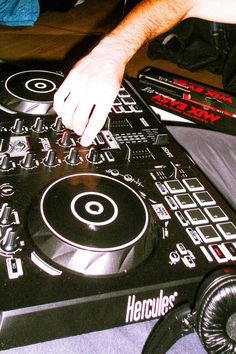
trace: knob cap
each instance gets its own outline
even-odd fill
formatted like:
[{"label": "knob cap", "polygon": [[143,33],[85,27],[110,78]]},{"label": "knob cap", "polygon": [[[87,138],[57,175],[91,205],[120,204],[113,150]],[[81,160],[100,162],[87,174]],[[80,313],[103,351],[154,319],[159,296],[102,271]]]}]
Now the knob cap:
[{"label": "knob cap", "polygon": [[17,240],[16,230],[15,232],[12,228],[8,227],[5,234],[1,247],[4,251],[10,253],[16,251],[18,247]]},{"label": "knob cap", "polygon": [[2,153],[8,151],[10,142],[10,134],[7,132],[0,132],[0,153]]},{"label": "knob cap", "polygon": [[47,152],[47,154],[44,160],[44,164],[48,166],[55,166],[57,164],[57,160],[55,151],[51,149]]},{"label": "knob cap", "polygon": [[0,224],[4,226],[6,225],[10,225],[12,221],[12,210],[13,210],[11,206],[10,207],[8,203],[4,203],[6,204],[3,204],[1,211],[0,218]]},{"label": "knob cap", "polygon": [[12,132],[16,134],[22,134],[25,130],[24,125],[24,121],[22,119],[18,118],[15,121],[14,125],[12,129]]},{"label": "knob cap", "polygon": [[62,118],[60,117],[56,117],[54,124],[52,125],[52,129],[59,133],[60,132],[61,132],[65,129],[63,124],[62,123]]},{"label": "knob cap", "polygon": [[66,158],[66,162],[73,165],[78,163],[79,162],[79,158],[77,149],[75,148],[71,148],[69,153],[67,157]]},{"label": "knob cap", "polygon": [[29,169],[34,167],[35,166],[34,153],[30,151],[27,151],[21,163],[21,166],[24,168]]},{"label": "knob cap", "polygon": [[98,163],[102,162],[102,157],[99,149],[94,148],[96,147],[91,147],[87,156],[87,160],[91,163]]},{"label": "knob cap", "polygon": [[65,131],[64,131],[61,137],[60,141],[60,145],[64,147],[69,147],[71,144],[71,135],[69,131],[67,130]]},{"label": "knob cap", "polygon": [[33,129],[35,132],[40,133],[44,131],[44,122],[42,117],[37,117],[34,124]]},{"label": "knob cap", "polygon": [[0,163],[0,170],[9,170],[12,166],[11,160],[10,159],[10,155],[7,153],[5,153],[2,157]]}]

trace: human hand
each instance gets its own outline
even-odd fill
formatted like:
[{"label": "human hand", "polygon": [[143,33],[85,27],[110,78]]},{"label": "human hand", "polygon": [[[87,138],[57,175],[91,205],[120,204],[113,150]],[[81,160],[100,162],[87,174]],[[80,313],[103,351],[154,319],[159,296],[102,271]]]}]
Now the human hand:
[{"label": "human hand", "polygon": [[54,96],[54,108],[58,115],[62,118],[62,122],[66,128],[74,130],[77,134],[81,136],[81,145],[85,146],[89,146],[103,126],[106,120],[107,116],[119,90],[122,80],[125,68],[124,64],[122,65],[118,59],[111,55],[112,49],[109,45],[98,45],[92,52],[76,63]]}]

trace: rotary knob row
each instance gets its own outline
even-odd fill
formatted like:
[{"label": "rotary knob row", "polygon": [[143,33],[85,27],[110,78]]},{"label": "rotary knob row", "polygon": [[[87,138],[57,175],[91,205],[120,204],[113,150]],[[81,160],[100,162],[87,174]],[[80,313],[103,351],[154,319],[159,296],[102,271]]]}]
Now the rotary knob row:
[{"label": "rotary knob row", "polygon": [[[50,149],[47,153],[47,154],[44,160],[43,158],[43,163],[47,166],[51,167],[55,166],[59,163],[58,159],[54,150]],[[69,152],[65,159],[65,161],[69,164],[74,165],[76,164],[80,161],[78,151],[75,147],[72,147]]]},{"label": "rotary knob row", "polygon": [[[13,125],[10,129],[10,131],[14,134],[23,134],[29,130],[30,129],[25,126],[24,119],[20,118],[16,118]],[[46,131],[47,131],[48,127],[44,124],[44,118],[39,116],[35,118],[34,124],[29,128],[33,131],[38,133],[42,133]],[[59,133],[64,131],[65,127],[62,123],[62,121],[61,117],[56,117],[55,121],[54,122],[51,126],[51,128],[55,131]],[[4,139],[5,140],[7,141],[6,136],[3,136],[4,134],[7,135],[7,133],[1,130],[0,135],[0,152],[4,151],[3,150],[2,147]],[[5,145],[5,149],[6,147],[6,143],[4,143]],[[10,137],[9,139],[8,137],[8,143],[9,141]],[[9,138],[9,133],[8,136]]]},{"label": "rotary knob row", "polygon": [[[26,128],[24,124],[24,120],[20,118],[16,118],[16,119],[12,127],[11,127],[9,131],[0,130],[0,153],[3,153],[8,151],[10,146],[10,140],[11,136],[10,132],[14,134],[22,134],[26,133],[28,129]],[[47,128],[44,123],[44,121],[42,117],[36,117],[35,122],[31,128],[34,132],[41,133],[46,132]],[[57,117],[51,127],[54,131],[58,133],[63,132],[65,128],[60,117]],[[66,146],[66,142],[63,142],[62,146]],[[68,142],[68,137],[67,140]]]},{"label": "rotary knob row", "polygon": [[19,244],[18,245],[18,240],[19,238],[16,231],[16,226],[20,224],[18,214],[9,203],[4,203],[1,208],[0,211],[0,223],[1,243],[1,247],[0,245],[2,251],[9,253],[15,252],[18,248]]},{"label": "rotary knob row", "polygon": [[[27,169],[32,169],[39,166],[39,162],[35,159],[35,155],[33,151],[27,150],[23,158],[20,162],[19,164],[22,168]],[[44,165],[51,167],[55,166],[59,164],[59,161],[56,155],[56,151],[53,150],[53,149],[49,149],[51,150],[48,150],[46,155],[44,159],[43,160]],[[0,171],[7,171],[13,168],[13,163],[11,159],[10,154],[6,153],[1,156],[0,163]],[[74,147],[72,147],[69,152],[65,159],[65,161],[69,164],[74,165],[78,163],[80,161],[79,156],[78,150]]]}]

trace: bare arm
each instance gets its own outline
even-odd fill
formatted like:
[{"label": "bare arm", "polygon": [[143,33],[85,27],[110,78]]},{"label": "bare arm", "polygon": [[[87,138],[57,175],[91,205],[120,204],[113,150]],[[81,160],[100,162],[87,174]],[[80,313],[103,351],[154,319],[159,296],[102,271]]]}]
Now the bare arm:
[{"label": "bare arm", "polygon": [[[208,3],[208,12],[214,8],[216,1],[225,7],[226,2],[235,3],[235,0],[143,0],[134,8],[112,32],[102,39],[98,45],[85,57],[74,66],[55,96],[54,103],[54,108],[61,117],[65,126],[74,130],[77,134],[82,135],[81,144],[87,146],[91,144],[94,138],[102,127],[106,119],[108,113],[116,96],[122,80],[126,64],[143,44],[154,37],[166,31],[185,18],[192,16],[199,17],[204,17],[205,12],[204,7]],[[218,16],[220,16],[220,11],[218,11]]]},{"label": "bare arm", "polygon": [[201,18],[206,20],[225,23],[236,23],[236,1],[234,0],[196,0],[194,5],[190,11],[189,10],[188,16],[191,17]]}]

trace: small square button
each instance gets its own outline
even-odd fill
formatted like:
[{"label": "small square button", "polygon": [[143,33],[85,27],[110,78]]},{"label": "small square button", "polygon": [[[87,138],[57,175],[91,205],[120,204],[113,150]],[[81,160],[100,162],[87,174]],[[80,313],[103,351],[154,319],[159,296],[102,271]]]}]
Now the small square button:
[{"label": "small square button", "polygon": [[170,192],[171,194],[180,193],[186,192],[186,190],[182,184],[181,184],[179,180],[168,180],[170,181],[165,181],[164,183]]},{"label": "small square button", "polygon": [[122,88],[122,89],[119,90],[118,96],[121,97],[128,97],[131,95],[127,92],[129,91],[126,91],[126,90]]},{"label": "small square button", "polygon": [[189,194],[185,193],[186,194],[179,194],[174,196],[175,199],[180,207],[183,209],[194,207],[198,206],[197,205],[195,201],[193,199]]},{"label": "small square button", "polygon": [[211,206],[213,207],[208,207],[204,209],[209,217],[213,222],[218,222],[227,221],[228,219],[228,217],[224,212],[219,206]]},{"label": "small square button", "polygon": [[195,178],[189,178],[183,179],[183,182],[189,191],[193,192],[198,191],[204,190],[204,187],[203,186],[198,179],[194,177]]},{"label": "small square button", "polygon": [[214,242],[221,241],[221,237],[220,236],[212,225],[204,225],[206,226],[202,226],[196,227],[197,232],[198,232],[202,239],[205,243],[209,243]]},{"label": "small square button", "polygon": [[231,240],[236,239],[236,226],[231,222],[224,222],[226,223],[221,223],[216,225],[218,229],[226,240]]},{"label": "small square button", "polygon": [[215,205],[216,203],[212,196],[206,191],[202,191],[194,193],[193,194],[193,195],[198,203],[202,206],[208,206]]},{"label": "small square button", "polygon": [[222,247],[225,248],[230,257],[231,260],[234,261],[236,260],[236,247],[235,243],[229,242],[225,242],[227,243],[222,244]]},{"label": "small square button", "polygon": [[201,210],[197,208],[198,209],[190,209],[185,211],[185,214],[190,221],[192,225],[199,225],[208,223],[208,220]]},{"label": "small square button", "polygon": [[136,103],[132,97],[130,96],[125,96],[124,98],[121,93],[121,97],[122,97],[121,99],[122,101],[125,105],[136,104]]}]

